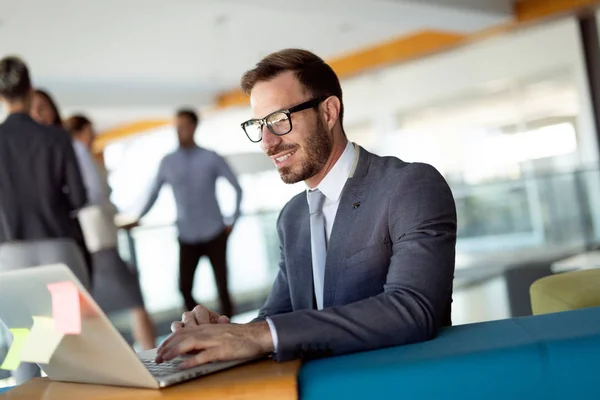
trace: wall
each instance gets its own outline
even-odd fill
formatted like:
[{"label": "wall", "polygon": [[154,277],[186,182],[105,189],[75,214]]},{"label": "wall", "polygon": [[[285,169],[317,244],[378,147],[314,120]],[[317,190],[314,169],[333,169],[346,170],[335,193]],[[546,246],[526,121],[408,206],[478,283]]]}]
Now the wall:
[{"label": "wall", "polygon": [[452,51],[365,75],[343,83],[348,126],[370,120],[375,122],[376,134],[380,135],[394,125],[392,114],[409,111],[436,101],[474,90],[486,85],[493,85],[504,80],[525,79],[564,69],[571,71],[579,89],[579,102],[581,109],[578,123],[581,134],[579,148],[581,161],[585,164],[598,162],[598,154],[585,72],[577,22],[574,18],[569,18],[529,29],[525,29],[490,39]]},{"label": "wall", "polygon": [[[572,76],[578,89],[578,101],[580,109],[577,123],[579,130],[579,160],[584,165],[595,164],[598,160],[598,153],[584,63],[577,22],[574,18],[568,18],[521,30],[488,39],[450,51],[411,62],[371,72],[342,82],[346,112],[345,125],[358,141],[376,144],[381,136],[396,130],[398,125],[397,115],[443,100],[512,81],[529,79],[559,71],[568,71]],[[246,141],[238,124],[251,116],[250,108],[235,108],[208,114],[201,131],[212,132],[209,137],[202,138],[206,145],[224,153],[259,151],[258,146]]]}]

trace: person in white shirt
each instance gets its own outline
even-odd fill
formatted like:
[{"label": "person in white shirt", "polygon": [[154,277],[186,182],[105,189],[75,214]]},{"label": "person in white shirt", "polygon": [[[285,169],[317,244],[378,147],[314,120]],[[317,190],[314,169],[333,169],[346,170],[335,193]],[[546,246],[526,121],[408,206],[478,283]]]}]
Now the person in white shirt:
[{"label": "person in white shirt", "polygon": [[[143,350],[155,348],[155,328],[145,307],[137,272],[134,265],[130,267],[121,259],[116,247],[111,247],[92,252],[92,259],[94,266],[93,286],[92,295],[106,313],[127,309],[131,310],[133,336]],[[87,192],[89,205],[100,206],[104,215],[108,219],[107,223],[113,223],[117,210],[110,200],[111,189],[108,184],[105,170],[94,158],[91,151],[95,134],[91,121],[85,115],[77,114],[67,119],[64,124],[66,129],[72,135],[73,143],[83,179]]]}]

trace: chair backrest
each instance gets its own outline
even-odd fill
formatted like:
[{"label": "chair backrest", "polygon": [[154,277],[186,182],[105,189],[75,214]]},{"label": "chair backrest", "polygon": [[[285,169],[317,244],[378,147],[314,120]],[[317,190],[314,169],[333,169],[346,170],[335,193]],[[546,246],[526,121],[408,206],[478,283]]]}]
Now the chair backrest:
[{"label": "chair backrest", "polygon": [[18,241],[0,244],[0,272],[58,263],[64,263],[69,267],[87,290],[90,290],[91,280],[88,271],[86,267],[85,260],[79,248],[72,239],[44,239],[42,240]]},{"label": "chair backrest", "polygon": [[600,307],[600,269],[595,268],[584,270],[574,271],[556,274],[542,278],[534,282],[530,288],[530,294],[532,310],[534,315],[560,312],[592,307]]}]

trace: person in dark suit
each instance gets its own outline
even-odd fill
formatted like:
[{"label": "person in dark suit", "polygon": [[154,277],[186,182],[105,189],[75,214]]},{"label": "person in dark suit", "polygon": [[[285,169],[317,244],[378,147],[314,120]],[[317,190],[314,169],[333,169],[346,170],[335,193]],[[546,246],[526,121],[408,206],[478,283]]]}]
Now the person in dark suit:
[{"label": "person in dark suit", "polygon": [[41,126],[29,116],[34,93],[26,64],[16,57],[6,57],[0,61],[0,96],[5,104],[9,114],[5,122],[0,125],[0,223],[0,243],[18,241],[57,238],[71,238],[80,246],[82,253],[86,252],[83,236],[76,217],[76,211],[86,204],[87,200],[85,189],[69,135],[60,128],[52,126]]},{"label": "person in dark suit", "polygon": [[260,143],[286,183],[305,182],[307,189],[288,202],[281,212],[277,223],[281,252],[279,271],[271,291],[256,320],[248,324],[227,324],[228,320],[200,306],[183,315],[183,321],[172,324],[173,334],[159,347],[156,361],[161,362],[191,351],[198,352],[181,366],[188,367],[216,360],[247,359],[271,353],[279,361],[337,355],[423,341],[433,338],[441,327],[451,324],[451,306],[457,225],[454,199],[446,181],[434,167],[420,163],[406,163],[395,157],[379,157],[348,141],[344,132],[342,90],[337,76],[323,60],[308,51],[289,48],[268,56],[242,77],[242,88],[250,97],[254,118],[243,123],[242,127],[251,141]]},{"label": "person in dark suit", "polygon": [[[60,262],[68,264],[84,286],[89,288],[92,274],[87,251],[76,213],[87,201],[86,192],[69,135],[59,127],[39,125],[30,116],[34,93],[26,63],[15,57],[7,57],[0,60],[0,97],[9,113],[7,119],[0,126],[0,270],[6,270],[36,266]],[[40,374],[37,364],[22,363],[12,374],[18,385]],[[0,334],[7,335],[4,329],[0,329]],[[8,343],[13,339],[7,336]]]}]

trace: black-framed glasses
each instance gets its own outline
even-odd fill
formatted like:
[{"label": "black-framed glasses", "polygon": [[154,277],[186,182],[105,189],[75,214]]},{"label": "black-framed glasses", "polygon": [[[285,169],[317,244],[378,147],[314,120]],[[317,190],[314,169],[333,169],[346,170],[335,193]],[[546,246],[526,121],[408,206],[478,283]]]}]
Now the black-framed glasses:
[{"label": "black-framed glasses", "polygon": [[291,132],[293,128],[291,118],[291,114],[297,112],[316,107],[329,96],[322,96],[307,101],[286,110],[280,110],[272,113],[261,119],[253,119],[243,122],[241,126],[249,140],[255,143],[262,141],[262,134],[264,126],[266,125],[270,132],[278,136],[282,136]]}]

